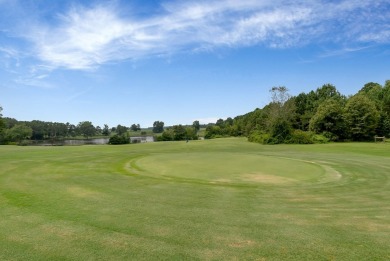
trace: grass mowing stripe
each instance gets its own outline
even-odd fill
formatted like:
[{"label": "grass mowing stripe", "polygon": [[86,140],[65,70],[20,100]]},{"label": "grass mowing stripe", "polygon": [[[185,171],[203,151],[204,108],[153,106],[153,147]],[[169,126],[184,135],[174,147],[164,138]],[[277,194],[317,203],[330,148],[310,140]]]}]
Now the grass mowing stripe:
[{"label": "grass mowing stripe", "polygon": [[[35,147],[0,146],[0,260],[121,260],[126,259],[149,260],[238,260],[390,260],[388,248],[390,244],[390,179],[390,148],[388,144],[355,143],[302,146],[298,145],[264,146],[246,142],[242,139],[221,139],[212,141],[154,143],[123,146]],[[255,162],[256,156],[261,161],[268,159],[279,166],[262,169],[277,180],[279,175],[295,180],[287,183],[269,183],[247,179],[246,173],[267,163]],[[173,179],[162,178],[162,169],[171,169]],[[292,171],[297,163],[303,165],[303,171],[296,173]],[[198,176],[197,171],[199,161],[207,165]],[[320,173],[316,175],[308,164],[320,167]],[[282,166],[287,170],[283,173],[271,172]],[[190,159],[180,166],[180,154],[183,160],[187,154]],[[229,179],[229,182],[211,183],[216,180]],[[257,178],[272,178],[264,175]]]}]

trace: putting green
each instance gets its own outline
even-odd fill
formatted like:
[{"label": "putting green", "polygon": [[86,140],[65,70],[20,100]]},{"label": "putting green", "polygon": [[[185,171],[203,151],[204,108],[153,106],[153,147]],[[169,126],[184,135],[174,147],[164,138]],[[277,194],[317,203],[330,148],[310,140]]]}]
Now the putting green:
[{"label": "putting green", "polygon": [[211,153],[204,152],[200,153],[175,153],[153,154],[134,160],[131,165],[138,170],[138,174],[156,177],[165,178],[212,183],[246,183],[279,184],[277,185],[307,182],[314,182],[325,179],[328,173],[325,168],[317,164],[312,162],[293,159],[252,154],[230,153]]}]

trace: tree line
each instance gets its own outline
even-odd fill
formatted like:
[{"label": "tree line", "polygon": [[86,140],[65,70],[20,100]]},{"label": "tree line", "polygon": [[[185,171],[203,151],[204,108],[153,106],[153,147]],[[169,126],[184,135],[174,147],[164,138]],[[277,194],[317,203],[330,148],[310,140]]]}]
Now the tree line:
[{"label": "tree line", "polygon": [[69,139],[82,136],[84,138],[88,139],[95,136],[99,136],[124,135],[129,131],[140,131],[141,129],[140,124],[132,124],[129,128],[120,124],[115,127],[110,127],[106,124],[102,127],[93,125],[91,121],[84,121],[80,122],[76,125],[68,123],[50,122],[36,120],[30,121],[19,121],[13,118],[2,117],[1,110],[3,109],[0,106],[0,144],[6,144],[10,142],[16,142],[20,143],[24,140],[28,139],[33,140],[50,140]]},{"label": "tree line", "polygon": [[[206,127],[205,135],[206,139],[230,136],[247,136],[249,141],[267,144],[292,143],[311,143],[333,141],[366,141],[373,140],[374,136],[390,136],[390,79],[383,85],[372,82],[365,84],[356,94],[348,96],[342,95],[333,84],[326,84],[307,93],[301,93],[296,96],[291,96],[285,86],[272,87],[270,91],[272,101],[261,109],[257,108],[253,111],[233,118],[220,119],[215,123],[200,126],[199,121],[194,121],[191,126],[176,125],[169,127],[164,127],[164,121],[154,121],[152,129],[153,133],[162,133],[157,137],[157,141],[165,141],[198,139],[198,132],[201,127]],[[128,130],[138,131],[142,130],[139,124],[133,124],[129,127],[119,125],[111,128],[106,124],[102,127],[93,125],[90,121],[83,121],[76,125],[68,123],[46,122],[37,120],[29,121],[18,121],[12,118],[2,118],[2,107],[0,107],[0,144],[15,141],[20,142],[26,139],[36,140],[69,138],[80,136],[87,138],[98,135],[109,136],[113,138],[112,144],[129,143]]]},{"label": "tree line", "polygon": [[377,83],[370,82],[364,85],[356,94],[349,96],[342,95],[333,84],[326,84],[312,91],[294,96],[290,95],[287,88],[283,86],[274,87],[270,90],[272,101],[261,109],[258,108],[251,112],[234,118],[220,119],[214,124],[206,128],[205,138],[212,138],[228,136],[247,136],[250,141],[268,144],[291,143],[310,143],[332,141],[368,141],[373,140],[374,136],[390,136],[390,79],[383,86]]}]

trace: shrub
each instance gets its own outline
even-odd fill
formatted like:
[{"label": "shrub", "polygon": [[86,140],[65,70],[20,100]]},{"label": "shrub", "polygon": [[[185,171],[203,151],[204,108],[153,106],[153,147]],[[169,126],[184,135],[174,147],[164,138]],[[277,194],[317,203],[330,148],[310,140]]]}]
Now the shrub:
[{"label": "shrub", "polygon": [[129,138],[123,135],[115,135],[111,137],[110,138],[108,143],[112,145],[127,144],[131,143],[130,142]]},{"label": "shrub", "polygon": [[314,143],[318,143],[322,144],[330,142],[329,141],[329,140],[326,136],[317,134],[314,134],[312,138],[314,142]]},{"label": "shrub", "polygon": [[27,140],[23,140],[19,142],[18,145],[21,146],[27,146],[31,144],[31,142]]},{"label": "shrub", "polygon": [[258,143],[264,144],[268,144],[270,137],[270,135],[261,131],[257,131],[259,130],[251,132],[249,136],[248,137],[248,141]]},{"label": "shrub", "polygon": [[294,130],[292,133],[291,138],[285,143],[296,144],[312,144],[314,143],[313,139],[313,135],[311,132],[307,132],[300,130]]},{"label": "shrub", "polygon": [[268,140],[268,144],[279,144],[286,143],[291,137],[293,130],[290,123],[286,120],[280,119],[275,122],[271,128],[271,139]]}]

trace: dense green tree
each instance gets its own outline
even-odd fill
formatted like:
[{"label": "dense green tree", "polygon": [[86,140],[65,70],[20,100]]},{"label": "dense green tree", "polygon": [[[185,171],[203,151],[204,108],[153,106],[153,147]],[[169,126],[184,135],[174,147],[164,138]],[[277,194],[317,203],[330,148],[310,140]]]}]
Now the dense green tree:
[{"label": "dense green tree", "polygon": [[199,131],[200,129],[200,124],[198,120],[194,121],[192,125],[196,131]]},{"label": "dense green tree", "polygon": [[224,125],[227,126],[232,126],[234,122],[234,120],[230,117],[229,117],[225,120]]},{"label": "dense green tree", "polygon": [[189,140],[193,140],[198,139],[197,134],[197,132],[194,127],[186,127],[182,125],[175,125],[170,128],[164,130],[164,131],[159,139],[159,140],[166,141],[172,141]]},{"label": "dense green tree", "polygon": [[48,122],[47,125],[48,136],[51,138],[55,138],[64,137],[67,135],[68,129],[66,125],[67,124],[55,122]]},{"label": "dense green tree", "polygon": [[105,136],[109,136],[110,134],[110,130],[108,125],[106,124],[104,124],[104,126],[102,130],[102,134]]},{"label": "dense green tree", "polygon": [[178,140],[177,141],[181,140],[185,140],[187,138],[186,135],[186,128],[184,126],[180,125],[174,125],[172,129],[173,129],[174,135],[174,140]]},{"label": "dense green tree", "polygon": [[100,126],[96,126],[95,129],[97,135],[101,135],[102,133],[102,128]]},{"label": "dense green tree", "polygon": [[328,137],[333,140],[337,140],[345,138],[345,125],[343,115],[343,109],[344,105],[342,99],[332,98],[324,101],[318,108],[315,115],[311,118],[310,123],[310,130],[319,133],[326,133]]},{"label": "dense green tree", "polygon": [[271,127],[270,132],[270,138],[268,142],[268,143],[277,144],[285,143],[290,139],[292,135],[293,129],[290,123],[286,120],[282,118],[280,118],[276,121],[275,121]]},{"label": "dense green tree", "polygon": [[160,140],[165,141],[173,141],[175,138],[175,134],[173,130],[173,128],[168,128],[164,130],[161,136],[162,137],[159,137]]},{"label": "dense green tree", "polygon": [[309,93],[302,93],[298,95],[298,96],[294,98],[295,108],[295,118],[293,122],[293,127],[297,129],[303,130],[305,131],[309,129],[309,124],[311,119],[316,113],[318,107],[325,101],[332,98],[345,99],[345,97],[340,94],[337,90],[335,86],[331,84],[324,84],[323,86],[318,88],[314,91],[310,91]]},{"label": "dense green tree", "polygon": [[357,94],[349,99],[345,107],[344,113],[344,117],[347,128],[351,139],[357,141],[370,140],[374,137],[380,115],[375,105],[375,103],[365,96],[360,94]]},{"label": "dense green tree", "polygon": [[220,118],[221,119],[218,119],[215,125],[220,127],[223,128],[224,126],[224,120]]},{"label": "dense green tree", "polygon": [[120,125],[117,125],[116,129],[116,133],[119,135],[125,135],[123,134],[127,133],[128,129],[126,126],[123,126],[119,124]]},{"label": "dense green tree", "polygon": [[36,140],[42,140],[46,137],[48,136],[47,123],[42,121],[34,120],[28,124],[32,129],[33,131],[31,139]]},{"label": "dense green tree", "polygon": [[153,124],[153,133],[162,133],[164,130],[164,122],[160,121],[155,121]]},{"label": "dense green tree", "polygon": [[290,95],[287,88],[283,86],[274,87],[270,90],[272,99],[272,101],[268,108],[267,129],[271,136],[270,143],[283,143],[290,138],[292,130],[292,122],[294,117],[295,111],[295,102]]},{"label": "dense green tree", "polygon": [[108,143],[112,145],[128,144],[130,143],[130,139],[124,135],[119,135],[117,134],[111,137],[110,138]]},{"label": "dense green tree", "polygon": [[10,129],[11,128],[17,124],[18,124],[18,121],[16,119],[7,117],[4,117],[3,119],[5,123],[6,127],[6,129]]},{"label": "dense green tree", "polygon": [[295,103],[290,94],[288,89],[282,85],[278,87],[272,87],[270,91],[271,93],[272,102],[270,103],[267,111],[268,113],[268,128],[273,128],[274,123],[280,124],[281,121],[288,123],[293,119],[295,111]]},{"label": "dense green tree", "polygon": [[381,96],[382,102],[382,110],[385,114],[390,115],[390,80],[387,80],[382,90]]},{"label": "dense green tree", "polygon": [[96,131],[96,130],[93,124],[89,121],[82,121],[84,122],[80,122],[77,127],[79,130],[81,135],[85,136],[88,140],[88,138],[95,135]]},{"label": "dense green tree", "polygon": [[358,94],[363,95],[370,99],[372,101],[373,101],[376,107],[379,111],[382,110],[383,104],[383,92],[382,87],[380,84],[371,82],[366,84],[365,84],[361,90],[359,90]]},{"label": "dense green tree", "polygon": [[5,122],[2,117],[2,110],[3,110],[1,106],[0,107],[0,143],[1,145],[4,141],[4,134],[6,126]]},{"label": "dense green tree", "polygon": [[28,139],[32,136],[32,132],[33,132],[31,127],[27,126],[24,124],[16,124],[16,125],[12,127],[13,128],[7,130],[7,138],[12,141],[16,141],[20,143],[24,140],[27,139]]},{"label": "dense green tree", "polygon": [[141,130],[140,124],[132,124],[130,128],[132,131],[137,131]]},{"label": "dense green tree", "polygon": [[67,136],[73,137],[77,136],[78,133],[77,126],[76,126],[73,124],[67,124]]},{"label": "dense green tree", "polygon": [[318,108],[319,105],[324,101],[331,98],[336,97],[341,97],[341,95],[337,90],[335,86],[331,84],[324,84],[322,87],[318,88],[317,89],[315,93],[316,94],[317,102],[316,107]]},{"label": "dense green tree", "polygon": [[218,137],[221,137],[223,134],[223,132],[220,126],[214,125],[210,125],[206,127],[206,132],[205,137],[206,139],[210,139]]},{"label": "dense green tree", "polygon": [[198,139],[197,130],[193,127],[186,127],[186,139],[189,140],[196,140]]}]

